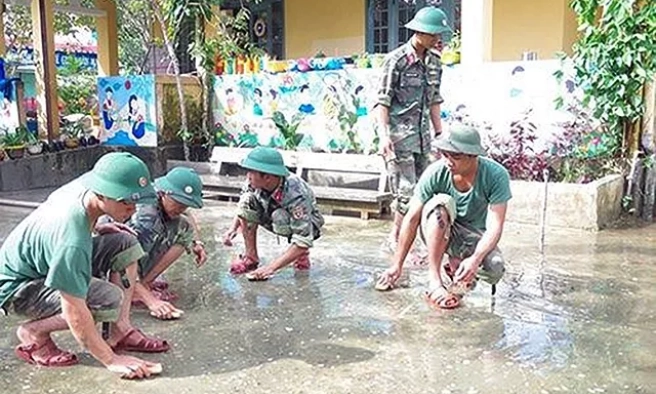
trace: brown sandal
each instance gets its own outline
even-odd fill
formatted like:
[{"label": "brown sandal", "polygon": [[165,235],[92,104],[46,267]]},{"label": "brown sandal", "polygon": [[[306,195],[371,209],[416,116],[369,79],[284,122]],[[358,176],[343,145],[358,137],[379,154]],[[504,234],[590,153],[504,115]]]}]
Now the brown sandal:
[{"label": "brown sandal", "polygon": [[246,273],[255,270],[259,266],[259,261],[250,256],[246,255],[240,255],[232,261],[230,267],[230,273],[234,275],[238,275]]},{"label": "brown sandal", "polygon": [[[40,345],[34,344],[20,345],[15,348],[15,352],[16,356],[30,364],[49,367],[62,367],[76,365],[79,361],[77,357],[74,353],[68,352],[58,348],[50,337],[46,342]],[[47,350],[47,353],[43,355],[42,359],[38,359],[34,358],[34,353],[42,349]]]},{"label": "brown sandal", "polygon": [[[168,351],[170,347],[167,341],[146,336],[141,330],[132,327],[125,336],[111,348],[116,352],[123,351],[127,351],[147,353],[160,353]],[[141,337],[135,341],[128,339],[136,335],[133,334],[137,334]]]}]

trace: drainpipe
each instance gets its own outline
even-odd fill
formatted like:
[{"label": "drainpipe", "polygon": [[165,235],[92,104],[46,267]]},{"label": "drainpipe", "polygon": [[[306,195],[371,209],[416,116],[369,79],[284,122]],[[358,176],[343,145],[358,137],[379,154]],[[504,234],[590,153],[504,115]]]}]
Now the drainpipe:
[{"label": "drainpipe", "polygon": [[[47,1],[55,1],[53,0],[38,0],[39,2],[40,25],[41,35],[41,48],[42,54],[48,54],[47,29],[51,28],[47,24],[47,16],[45,10],[45,5]],[[45,106],[46,105],[45,111],[46,115],[47,135],[48,142],[51,143],[53,138],[52,133],[54,119],[50,116],[52,107],[53,103],[48,98],[49,94],[46,94]],[[44,80],[44,87],[48,92],[51,87],[51,81],[57,77],[50,74],[50,63],[54,60],[49,58],[49,56],[42,56],[43,60],[44,74],[43,76]],[[55,87],[56,85],[56,79],[55,81]]]}]

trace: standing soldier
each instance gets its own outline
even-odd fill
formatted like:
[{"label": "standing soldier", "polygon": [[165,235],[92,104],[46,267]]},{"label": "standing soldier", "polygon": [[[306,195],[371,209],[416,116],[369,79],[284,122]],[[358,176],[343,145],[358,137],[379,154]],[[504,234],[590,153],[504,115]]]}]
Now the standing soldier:
[{"label": "standing soldier", "polygon": [[[285,166],[281,153],[272,148],[259,147],[252,150],[240,165],[247,170],[248,184],[241,196],[239,203],[239,210],[231,228],[224,236],[224,244],[229,245],[240,229],[245,241],[245,253],[232,262],[230,270],[234,274],[248,273],[248,280],[266,280],[277,271],[293,262],[296,270],[306,270],[310,268],[309,251],[315,240],[319,238],[324,219],[318,210],[314,193],[308,184],[298,176],[290,174]],[[256,241],[257,230],[260,225],[274,233],[288,238],[290,246],[284,253],[273,260],[269,265],[258,268],[260,262]]]},{"label": "standing soldier", "polygon": [[[429,163],[431,140],[442,132],[442,128],[440,116],[442,99],[440,92],[442,71],[439,53],[434,49],[442,34],[450,31],[445,14],[438,8],[430,6],[419,10],[413,19],[405,27],[415,32],[409,41],[387,55],[383,65],[383,74],[379,84],[377,103],[378,125],[380,140],[380,151],[387,164],[393,190],[396,195],[394,224],[389,237],[389,249],[395,250],[399,235],[400,226],[408,207],[416,182]],[[431,135],[431,121],[435,135]]]}]

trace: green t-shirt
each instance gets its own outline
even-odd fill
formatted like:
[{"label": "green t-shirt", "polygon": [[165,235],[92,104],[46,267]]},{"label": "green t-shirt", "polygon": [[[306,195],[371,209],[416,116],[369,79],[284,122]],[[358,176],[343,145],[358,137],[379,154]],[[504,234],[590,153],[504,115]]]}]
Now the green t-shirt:
[{"label": "green t-shirt", "polygon": [[86,298],[91,278],[92,237],[89,220],[82,201],[86,190],[75,180],[53,192],[45,202],[22,221],[8,236],[0,249],[0,306],[5,304],[22,284],[35,279],[45,278],[45,286],[81,298]]},{"label": "green t-shirt", "polygon": [[511,199],[510,180],[508,171],[500,164],[485,157],[479,157],[478,169],[473,187],[468,192],[461,192],[456,189],[452,180],[452,175],[445,163],[441,160],[430,165],[421,176],[415,190],[415,197],[425,204],[436,194],[447,194],[455,199],[457,215],[456,220],[462,223],[468,224],[485,232],[488,206],[505,203]]}]

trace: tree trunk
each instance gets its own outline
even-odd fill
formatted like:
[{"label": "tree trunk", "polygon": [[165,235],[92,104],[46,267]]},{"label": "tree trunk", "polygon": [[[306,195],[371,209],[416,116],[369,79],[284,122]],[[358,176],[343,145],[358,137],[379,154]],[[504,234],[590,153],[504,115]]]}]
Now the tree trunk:
[{"label": "tree trunk", "polygon": [[[202,118],[202,134],[208,142],[208,149],[213,137],[209,134],[212,129],[211,112],[211,104],[212,90],[210,73],[206,70],[205,65],[201,63],[208,60],[196,55],[196,68],[199,74],[202,91],[202,101],[203,105]],[[205,21],[201,18],[199,18],[196,33],[195,42],[197,46],[204,45],[206,40],[205,31]]]},{"label": "tree trunk", "polygon": [[173,45],[169,39],[165,22],[162,12],[157,0],[150,0],[153,11],[162,31],[164,42],[173,65],[176,84],[180,108],[181,125],[180,134],[183,143],[184,155],[186,161],[190,161],[190,150],[187,142],[189,130],[188,129],[188,122],[185,104],[184,94],[180,74],[180,70],[177,57]]}]

